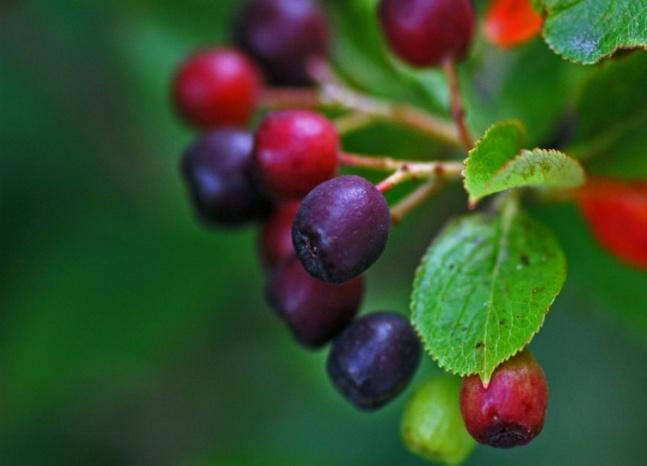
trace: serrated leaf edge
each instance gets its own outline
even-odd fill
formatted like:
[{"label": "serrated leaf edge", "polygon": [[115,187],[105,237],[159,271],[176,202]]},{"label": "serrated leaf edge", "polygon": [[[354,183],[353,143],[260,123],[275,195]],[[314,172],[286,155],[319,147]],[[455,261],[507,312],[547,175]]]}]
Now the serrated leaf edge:
[{"label": "serrated leaf edge", "polygon": [[[568,274],[568,264],[560,244],[560,250],[562,253],[564,265],[564,276],[559,286],[559,290],[549,304],[545,312],[543,313],[541,322],[529,337],[526,342],[508,356],[501,360],[491,373],[484,376],[485,373],[477,371],[472,372],[460,371],[454,369],[448,366],[439,356],[435,355],[427,349],[427,344],[426,339],[418,328],[413,319],[414,310],[416,301],[415,296],[418,283],[421,279],[422,274],[419,273],[426,258],[430,255],[433,248],[437,241],[437,236],[431,243],[422,257],[419,264],[414,273],[414,281],[411,294],[410,305],[410,313],[409,320],[414,330],[418,337],[423,343],[423,348],[425,352],[438,366],[446,372],[462,378],[473,375],[478,374],[486,388],[496,368],[527,348],[527,347],[543,327],[547,316],[565,284]],[[463,218],[473,214],[464,214],[445,223],[439,231],[443,231],[451,226],[460,222]],[[485,216],[490,214],[483,213],[478,214]],[[554,237],[554,232],[550,232]],[[559,244],[555,236],[555,241]]]},{"label": "serrated leaf edge", "polygon": [[472,149],[468,150],[468,157],[464,160],[463,181],[463,186],[469,197],[469,204],[470,208],[474,207],[482,197],[473,198],[467,185],[467,180],[466,173],[468,169],[471,155],[488,136],[493,131],[499,127],[510,124],[516,127],[519,131],[520,146],[527,137],[527,131],[522,122],[518,119],[506,119],[498,122],[490,126],[477,141]]},{"label": "serrated leaf edge", "polygon": [[[554,17],[553,12],[549,11],[547,7],[544,7],[545,16],[544,17],[544,24],[542,28],[542,38],[550,50],[561,58],[570,63],[582,65],[594,65],[613,56],[618,52],[624,50],[634,50],[641,49],[647,51],[647,45],[643,44],[616,44],[610,52],[604,54],[600,54],[596,59],[588,60],[580,60],[570,55],[564,50],[559,49],[556,43],[547,35],[547,26]],[[567,7],[557,11],[560,13],[568,9]]]},{"label": "serrated leaf edge", "polygon": [[[527,153],[541,152],[553,156],[557,156],[564,157],[573,162],[578,167],[582,177],[582,182],[577,184],[565,186],[562,187],[576,187],[582,184],[585,177],[585,173],[583,168],[579,161],[558,150],[552,149],[544,149],[536,147],[532,149],[521,149],[519,153],[509,160],[497,170],[490,180],[485,184],[485,188],[491,185],[496,179],[499,176],[512,165],[523,158]],[[518,187],[530,187],[539,186],[541,185],[526,184]],[[478,198],[477,201],[491,194],[496,194],[494,193],[490,193]],[[515,189],[515,187],[511,187],[510,189]]]}]

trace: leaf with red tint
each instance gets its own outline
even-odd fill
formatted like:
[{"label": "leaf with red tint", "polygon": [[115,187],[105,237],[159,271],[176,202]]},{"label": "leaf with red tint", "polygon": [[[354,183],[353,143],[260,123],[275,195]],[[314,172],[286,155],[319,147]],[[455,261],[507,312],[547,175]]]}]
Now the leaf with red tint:
[{"label": "leaf with red tint", "polygon": [[594,234],[601,244],[619,258],[635,266],[647,269],[647,182],[643,181],[629,182],[623,182],[614,180],[594,179],[578,192],[578,203],[580,208],[591,227]]},{"label": "leaf with red tint", "polygon": [[495,45],[502,48],[509,48],[517,46],[533,38],[541,32],[543,21],[542,17],[534,10],[530,0],[493,0],[490,5],[486,14],[484,22],[484,30],[486,38]]}]

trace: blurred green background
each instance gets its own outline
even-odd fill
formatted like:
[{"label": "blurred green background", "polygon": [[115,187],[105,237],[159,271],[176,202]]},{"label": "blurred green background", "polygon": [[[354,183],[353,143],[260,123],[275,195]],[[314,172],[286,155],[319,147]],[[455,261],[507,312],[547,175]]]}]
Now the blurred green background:
[{"label": "blurred green background", "polygon": [[[324,376],[325,352],[309,353],[298,348],[263,302],[264,277],[256,256],[255,230],[206,232],[193,219],[177,171],[178,155],[194,136],[178,122],[169,108],[168,87],[173,67],[195,46],[225,42],[232,11],[240,2],[229,0],[117,0],[108,2],[4,0],[0,10],[0,465],[314,466],[402,466],[426,464],[406,452],[399,441],[399,418],[407,393],[379,413],[360,414],[341,399]],[[544,433],[530,446],[509,451],[478,447],[469,465],[642,465],[645,460],[644,430],[647,425],[647,274],[622,265],[597,247],[576,210],[567,204],[531,205],[535,214],[556,230],[570,260],[568,284],[531,346],[550,379],[551,399]],[[477,88],[470,97],[472,125],[480,131],[499,117],[520,116],[531,128],[531,139],[545,139],[559,115],[572,106],[573,88],[584,78],[582,68],[563,64],[538,40],[511,54],[493,52],[480,42],[465,72],[477,72]],[[412,276],[420,256],[440,225],[466,202],[457,186],[443,193],[394,230],[388,251],[369,274],[365,310],[392,308],[406,313]],[[357,58],[374,26],[370,16],[349,26],[370,0],[329,4],[339,30],[336,54],[350,80],[362,75],[358,86],[418,102],[424,93],[429,108],[441,108],[446,94],[435,73],[415,78],[416,95],[399,88],[372,63]],[[434,146],[391,127],[368,130],[344,141],[349,148],[416,155]],[[413,385],[436,369],[427,357]],[[530,65],[549,71],[541,80]]]}]

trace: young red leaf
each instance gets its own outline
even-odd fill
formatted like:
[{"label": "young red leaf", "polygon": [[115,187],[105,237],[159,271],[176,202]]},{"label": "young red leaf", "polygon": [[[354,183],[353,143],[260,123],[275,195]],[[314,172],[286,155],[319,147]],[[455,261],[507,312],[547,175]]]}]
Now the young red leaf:
[{"label": "young red leaf", "polygon": [[578,192],[578,204],[598,241],[607,249],[621,259],[635,266],[647,269],[647,181],[628,182],[613,180],[594,179],[590,181]]},{"label": "young red leaf", "polygon": [[534,9],[530,0],[493,0],[489,7],[484,20],[484,30],[486,38],[495,45],[502,48],[509,48],[517,46],[531,39],[540,33],[542,27],[543,19]]}]

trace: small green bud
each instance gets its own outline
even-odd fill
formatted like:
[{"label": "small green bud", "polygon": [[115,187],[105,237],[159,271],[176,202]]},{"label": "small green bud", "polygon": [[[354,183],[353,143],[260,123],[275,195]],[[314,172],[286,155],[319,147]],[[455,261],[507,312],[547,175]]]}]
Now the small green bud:
[{"label": "small green bud", "polygon": [[432,461],[452,466],[462,464],[467,458],[476,444],[465,428],[461,415],[459,402],[460,380],[451,376],[445,375],[430,379],[415,392],[405,408],[401,426],[401,433],[404,444],[410,451]]}]

